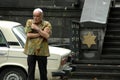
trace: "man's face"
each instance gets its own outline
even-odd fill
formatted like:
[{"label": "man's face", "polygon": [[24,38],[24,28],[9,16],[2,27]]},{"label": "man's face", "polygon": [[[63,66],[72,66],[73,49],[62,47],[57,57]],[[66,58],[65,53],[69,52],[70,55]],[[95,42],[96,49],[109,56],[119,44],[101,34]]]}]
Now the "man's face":
[{"label": "man's face", "polygon": [[42,17],[43,17],[42,13],[38,12],[40,11],[37,11],[33,12],[33,17],[34,23],[38,24],[39,23],[42,21]]}]

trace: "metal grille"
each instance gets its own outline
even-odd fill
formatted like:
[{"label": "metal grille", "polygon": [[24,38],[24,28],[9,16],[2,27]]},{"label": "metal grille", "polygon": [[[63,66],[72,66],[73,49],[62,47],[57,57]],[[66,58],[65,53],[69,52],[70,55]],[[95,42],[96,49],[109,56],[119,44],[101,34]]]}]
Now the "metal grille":
[{"label": "metal grille", "polygon": [[71,50],[72,50],[77,53],[81,52],[80,51],[80,26],[79,22],[74,21],[72,22],[71,31],[71,40],[70,38],[71,44]]}]

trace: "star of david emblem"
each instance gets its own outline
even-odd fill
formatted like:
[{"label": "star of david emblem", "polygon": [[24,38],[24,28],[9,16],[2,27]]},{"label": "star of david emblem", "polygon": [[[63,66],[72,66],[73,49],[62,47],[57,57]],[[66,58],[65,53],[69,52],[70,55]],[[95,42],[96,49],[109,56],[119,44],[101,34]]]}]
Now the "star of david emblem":
[{"label": "star of david emblem", "polygon": [[95,37],[91,32],[88,32],[88,34],[83,36],[83,42],[82,43],[87,45],[89,49],[93,44],[96,44],[95,39],[96,39],[96,35]]}]

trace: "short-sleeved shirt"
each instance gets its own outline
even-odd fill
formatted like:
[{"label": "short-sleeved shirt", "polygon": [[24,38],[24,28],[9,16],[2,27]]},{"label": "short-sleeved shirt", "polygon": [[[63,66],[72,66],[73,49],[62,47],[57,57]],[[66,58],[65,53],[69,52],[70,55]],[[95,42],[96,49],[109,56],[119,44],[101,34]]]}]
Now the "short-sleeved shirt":
[{"label": "short-sleeved shirt", "polygon": [[[48,41],[48,40],[42,37],[37,37],[39,38],[27,38],[26,43],[24,49],[24,53],[28,55],[32,55],[43,56],[50,56],[49,52]],[[31,25],[33,21],[34,20],[31,19],[27,20],[25,28],[26,35],[28,33],[35,33],[38,31],[36,31],[32,29],[31,30]],[[43,31],[45,27],[49,27],[51,31],[52,28],[51,25],[48,21],[44,21],[44,19],[41,24],[38,25]]]}]

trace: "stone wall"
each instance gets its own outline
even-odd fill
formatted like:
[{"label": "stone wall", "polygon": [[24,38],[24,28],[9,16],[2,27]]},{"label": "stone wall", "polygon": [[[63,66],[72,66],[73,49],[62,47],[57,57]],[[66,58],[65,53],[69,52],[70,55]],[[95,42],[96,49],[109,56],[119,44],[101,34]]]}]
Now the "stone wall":
[{"label": "stone wall", "polygon": [[56,0],[35,0],[37,1],[31,0],[4,0],[0,1],[0,16],[1,16],[4,18],[2,19],[16,21],[22,23],[24,26],[26,21],[26,20],[30,18],[32,18],[32,12],[35,7],[39,7],[43,9],[44,13],[44,19],[50,21],[52,25],[53,29],[53,33],[50,41],[53,42],[61,42],[59,43],[69,42],[69,39],[71,35],[71,26],[72,20],[80,20],[81,12],[82,10],[83,0],[81,0],[81,3],[80,4],[76,3],[80,1],[78,0],[66,0],[62,1]]}]

